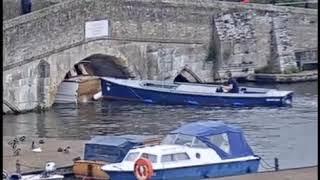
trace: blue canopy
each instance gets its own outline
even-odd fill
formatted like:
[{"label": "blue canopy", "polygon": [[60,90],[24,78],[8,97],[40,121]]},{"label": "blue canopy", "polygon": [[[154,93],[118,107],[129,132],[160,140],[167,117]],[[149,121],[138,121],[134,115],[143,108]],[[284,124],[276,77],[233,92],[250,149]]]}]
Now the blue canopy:
[{"label": "blue canopy", "polygon": [[142,145],[143,143],[143,139],[133,138],[118,136],[95,136],[88,142],[85,145],[84,159],[87,160],[97,160],[104,161],[112,163],[121,162],[127,153],[133,146]]},{"label": "blue canopy", "polygon": [[85,144],[96,144],[103,145],[114,146],[121,147],[126,146],[127,143],[143,143],[143,139],[133,138],[128,137],[130,136],[95,136],[88,142]]},{"label": "blue canopy", "polygon": [[[242,131],[240,128],[232,125],[228,125],[220,121],[200,121],[198,122],[190,123],[185,125],[169,133],[172,134],[181,134],[193,136],[197,137],[201,141],[211,148],[215,150],[222,159],[227,159],[241,157],[250,155],[254,155],[252,150],[246,141]],[[215,135],[223,134],[223,132],[227,134],[230,150],[229,152],[226,152],[220,148],[210,140],[210,136],[211,137]]]}]

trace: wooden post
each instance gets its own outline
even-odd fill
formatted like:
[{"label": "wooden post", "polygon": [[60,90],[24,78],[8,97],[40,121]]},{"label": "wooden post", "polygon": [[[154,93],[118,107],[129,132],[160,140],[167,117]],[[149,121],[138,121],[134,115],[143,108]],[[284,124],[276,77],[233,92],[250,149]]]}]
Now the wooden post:
[{"label": "wooden post", "polygon": [[17,159],[16,162],[16,171],[19,175],[21,172],[21,165],[19,161],[19,159]]}]

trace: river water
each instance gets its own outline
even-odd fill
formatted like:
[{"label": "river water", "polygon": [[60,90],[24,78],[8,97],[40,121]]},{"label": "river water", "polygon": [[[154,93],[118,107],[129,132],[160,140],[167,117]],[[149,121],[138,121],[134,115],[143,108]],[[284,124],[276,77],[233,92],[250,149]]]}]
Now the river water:
[{"label": "river water", "polygon": [[[3,136],[14,136],[21,135],[52,138],[73,139],[88,139],[94,135],[122,135],[126,134],[143,135],[163,135],[185,123],[200,120],[222,120],[228,123],[240,126],[244,131],[249,144],[253,149],[256,154],[264,158],[269,164],[273,165],[273,160],[275,156],[279,159],[280,169],[306,166],[317,165],[318,153],[317,149],[318,145],[318,112],[317,108],[318,104],[318,86],[317,82],[303,82],[305,83],[267,85],[247,84],[245,85],[287,90],[291,90],[295,92],[292,107],[271,108],[266,107],[246,108],[197,107],[193,106],[164,106],[147,104],[122,102],[103,100],[86,104],[65,104],[55,105],[48,111],[41,113],[30,113],[19,115],[7,115],[3,116]],[[266,170],[260,166],[261,171]]]}]

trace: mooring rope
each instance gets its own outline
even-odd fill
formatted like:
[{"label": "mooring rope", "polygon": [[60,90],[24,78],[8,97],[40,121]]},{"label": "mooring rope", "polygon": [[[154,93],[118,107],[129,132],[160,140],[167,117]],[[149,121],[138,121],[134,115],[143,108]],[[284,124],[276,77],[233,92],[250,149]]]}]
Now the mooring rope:
[{"label": "mooring rope", "polygon": [[130,91],[137,97],[143,101],[145,100],[140,96],[133,90],[129,87]]},{"label": "mooring rope", "polygon": [[[263,163],[261,163],[261,166],[265,169],[269,170],[269,169],[275,169],[275,166],[272,166],[268,163],[262,157],[259,156]],[[263,163],[265,164],[266,166],[263,165]],[[266,167],[267,166],[267,167]]]}]

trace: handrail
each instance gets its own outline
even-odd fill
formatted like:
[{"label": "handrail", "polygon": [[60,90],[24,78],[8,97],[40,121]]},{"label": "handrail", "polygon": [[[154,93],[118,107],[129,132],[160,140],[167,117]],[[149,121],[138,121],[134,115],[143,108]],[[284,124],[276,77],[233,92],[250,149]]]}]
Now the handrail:
[{"label": "handrail", "polygon": [[19,108],[14,105],[9,103],[7,100],[3,99],[3,103],[13,112],[16,113],[20,113],[21,112]]},{"label": "handrail", "polygon": [[293,4],[291,5],[298,4],[307,4],[311,3],[309,4],[314,3],[318,3],[318,1],[302,1],[298,2],[293,2],[279,3],[275,3],[275,5],[280,5],[278,6],[285,5],[290,5]]}]

